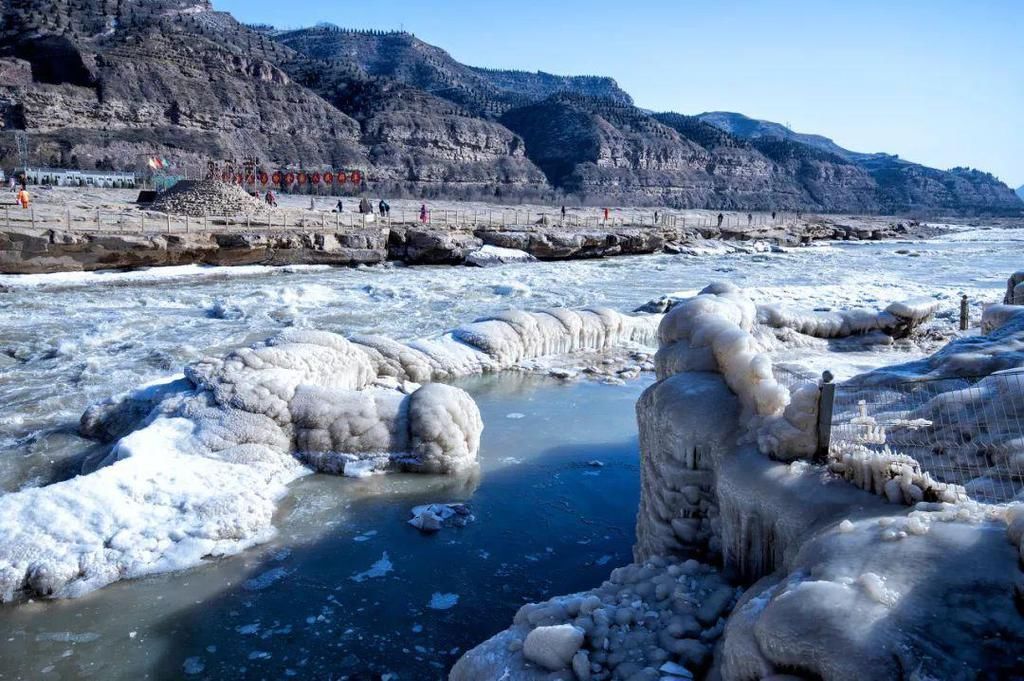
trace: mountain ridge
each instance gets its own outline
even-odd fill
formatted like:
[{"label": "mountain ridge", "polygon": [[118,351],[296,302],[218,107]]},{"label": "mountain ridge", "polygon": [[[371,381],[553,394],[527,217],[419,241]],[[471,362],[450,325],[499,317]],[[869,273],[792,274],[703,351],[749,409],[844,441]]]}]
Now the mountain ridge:
[{"label": "mountain ridge", "polygon": [[[988,174],[966,169],[938,171],[883,155],[850,153],[822,136],[790,136],[725,130],[698,117],[642,111],[612,78],[479,68],[459,63],[443,50],[404,32],[357,31],[328,26],[282,31],[269,26],[246,26],[204,0],[80,0],[73,4],[20,0],[0,5],[0,119],[4,132],[25,131],[31,163],[103,169],[141,169],[152,154],[166,155],[182,167],[199,173],[208,159],[221,161],[255,155],[271,166],[361,168],[377,194],[436,197],[662,205],[680,207],[865,212],[953,212],[1018,214],[1024,205],[1012,190]],[[0,155],[20,159],[16,135],[0,134]]]}]

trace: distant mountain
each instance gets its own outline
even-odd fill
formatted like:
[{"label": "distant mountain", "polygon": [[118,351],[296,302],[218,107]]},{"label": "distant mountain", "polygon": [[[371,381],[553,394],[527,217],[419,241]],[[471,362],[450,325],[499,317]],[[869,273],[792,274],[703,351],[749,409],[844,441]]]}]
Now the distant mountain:
[{"label": "distant mountain", "polygon": [[750,118],[742,114],[718,111],[698,114],[696,118],[742,139],[752,140],[762,138],[772,138],[785,139],[813,147],[846,158],[865,156],[842,148],[829,138],[819,135],[798,133],[779,123]]},{"label": "distant mountain", "polygon": [[[795,133],[780,125],[721,112],[692,116],[644,111],[610,78],[484,69],[461,64],[444,51],[404,32],[353,31],[327,25],[292,31],[240,23],[205,0],[12,0],[0,4],[0,129],[26,132],[29,163],[93,169],[142,169],[151,155],[167,156],[180,170],[200,171],[208,161],[238,160],[255,154],[267,166],[362,169],[372,192],[390,196],[531,199],[687,207],[845,212],[1020,213],[1024,205],[1014,192],[988,174],[969,169],[935,170],[882,154],[862,154],[843,149],[825,137]],[[9,169],[21,157],[15,135],[0,134],[0,154]]]},{"label": "distant mountain", "polygon": [[883,153],[865,153],[850,151],[821,135],[798,133],[781,124],[750,118],[741,114],[729,112],[710,112],[697,115],[698,119],[764,149],[783,142],[794,143],[847,160],[870,174],[877,185],[878,204],[886,211],[901,212],[940,210],[945,211],[1019,213],[1024,210],[1024,203],[1011,189],[990,174],[967,168],[958,168],[942,171],[903,160],[897,156]]},{"label": "distant mountain", "polygon": [[1017,188],[1016,193],[1023,201],[1024,199],[1024,185],[1021,185],[1023,186]]}]

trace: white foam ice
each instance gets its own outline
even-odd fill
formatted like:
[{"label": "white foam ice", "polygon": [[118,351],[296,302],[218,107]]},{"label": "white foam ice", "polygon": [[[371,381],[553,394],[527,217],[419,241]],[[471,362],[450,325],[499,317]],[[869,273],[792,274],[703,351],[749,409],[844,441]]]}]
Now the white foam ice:
[{"label": "white foam ice", "polygon": [[87,272],[62,272],[42,274],[8,275],[0,275],[0,286],[13,289],[24,288],[70,288],[112,284],[117,285],[155,283],[180,279],[194,280],[198,278],[211,277],[219,278],[264,276],[277,273],[281,274],[292,273],[317,272],[331,269],[326,265],[292,265],[285,268],[279,268],[263,265],[243,265],[232,267],[222,267],[203,265],[179,265],[175,266],[144,268],[130,271],[112,270],[102,270]]}]

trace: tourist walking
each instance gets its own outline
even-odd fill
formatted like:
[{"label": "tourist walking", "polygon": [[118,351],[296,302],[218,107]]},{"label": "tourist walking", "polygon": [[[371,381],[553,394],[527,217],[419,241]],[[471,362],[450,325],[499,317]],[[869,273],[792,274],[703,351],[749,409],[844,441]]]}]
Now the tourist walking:
[{"label": "tourist walking", "polygon": [[373,213],[373,209],[369,201],[364,197],[360,199],[359,208],[359,213],[365,215]]},{"label": "tourist walking", "polygon": [[429,217],[429,212],[425,203],[421,205],[419,216],[420,222],[424,224],[428,223]]},{"label": "tourist walking", "polygon": [[390,205],[387,201],[383,202],[385,215],[388,219],[390,216]]},{"label": "tourist walking", "polygon": [[610,212],[608,208],[604,208],[603,211],[604,216],[604,220],[606,223],[609,219],[609,214]]},{"label": "tourist walking", "polygon": [[343,211],[343,200],[339,199],[336,205],[335,211],[333,212],[342,213]]},{"label": "tourist walking", "polygon": [[25,187],[23,186],[21,190],[18,193],[16,198],[17,202],[21,205],[23,209],[28,209],[30,205],[30,196]]},{"label": "tourist walking", "polygon": [[566,207],[563,205],[561,208],[561,219],[563,223],[564,223],[566,216]]},{"label": "tourist walking", "polygon": [[313,196],[310,196],[310,203],[309,210],[311,211],[315,211],[315,200]]},{"label": "tourist walking", "polygon": [[385,217],[386,211],[386,205],[383,199],[380,199],[378,206],[378,211],[381,218]]},{"label": "tourist walking", "polygon": [[753,217],[751,213],[748,213],[748,226],[752,225],[752,223]]},{"label": "tourist walking", "polygon": [[268,190],[265,197],[265,201],[268,206],[273,207],[277,207],[277,200],[272,190]]},{"label": "tourist walking", "polygon": [[717,217],[717,225],[720,229],[721,228],[724,220],[724,215],[720,212]]}]

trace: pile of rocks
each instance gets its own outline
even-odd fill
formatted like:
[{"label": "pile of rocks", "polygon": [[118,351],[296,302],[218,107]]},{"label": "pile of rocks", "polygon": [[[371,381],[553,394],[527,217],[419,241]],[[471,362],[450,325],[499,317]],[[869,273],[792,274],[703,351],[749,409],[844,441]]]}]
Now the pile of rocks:
[{"label": "pile of rocks", "polygon": [[211,216],[223,216],[227,217],[259,213],[265,210],[265,204],[238,186],[215,180],[183,180],[158,196],[151,206],[151,210],[177,215],[185,215],[194,217]]},{"label": "pile of rocks", "polygon": [[501,677],[510,681],[536,681],[554,679],[565,681],[603,681],[614,679],[653,681],[687,681],[704,675],[710,665],[713,648],[725,629],[725,619],[736,601],[738,590],[726,583],[714,569],[693,560],[679,562],[654,557],[644,564],[635,564],[614,570],[609,581],[591,592],[555,598],[544,603],[526,605],[515,615],[514,626],[467,653],[455,666],[449,679],[459,681]]}]

